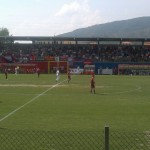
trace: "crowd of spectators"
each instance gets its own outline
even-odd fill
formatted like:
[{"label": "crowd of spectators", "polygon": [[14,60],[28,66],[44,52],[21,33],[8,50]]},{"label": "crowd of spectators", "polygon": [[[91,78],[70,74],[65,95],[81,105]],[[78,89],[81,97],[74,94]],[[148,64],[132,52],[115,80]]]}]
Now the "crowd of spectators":
[{"label": "crowd of spectators", "polygon": [[55,45],[42,45],[36,44],[38,45],[26,44],[12,44],[10,45],[0,46],[0,62],[4,61],[4,59],[8,61],[9,62],[13,62],[26,63],[33,60],[50,60],[58,56],[62,58],[67,59],[71,58],[75,61],[84,61],[89,60],[95,62],[149,62],[150,60],[150,48],[149,46],[145,46],[137,45],[136,46],[130,45],[72,45],[74,44],[66,45],[57,44]]}]

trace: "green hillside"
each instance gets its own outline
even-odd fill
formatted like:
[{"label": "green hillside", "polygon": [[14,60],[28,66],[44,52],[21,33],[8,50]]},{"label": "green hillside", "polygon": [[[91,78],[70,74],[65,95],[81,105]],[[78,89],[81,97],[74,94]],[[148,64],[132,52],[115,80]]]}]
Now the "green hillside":
[{"label": "green hillside", "polygon": [[126,38],[130,37],[131,38],[150,38],[150,17],[139,17],[141,18],[136,18],[127,20],[117,21],[101,24],[94,25],[89,27],[77,29],[71,32],[65,33],[58,36],[69,37],[105,37],[122,38]]}]

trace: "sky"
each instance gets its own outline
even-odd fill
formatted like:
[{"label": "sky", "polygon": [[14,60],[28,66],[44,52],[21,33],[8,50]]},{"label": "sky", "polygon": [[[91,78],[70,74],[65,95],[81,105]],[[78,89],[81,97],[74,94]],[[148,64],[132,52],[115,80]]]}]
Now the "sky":
[{"label": "sky", "polygon": [[55,36],[60,34],[69,32],[79,28],[83,28],[97,24],[101,24],[114,21],[130,19],[140,17],[146,16],[150,16],[150,0],[0,0],[0,28],[7,28],[12,36]]}]

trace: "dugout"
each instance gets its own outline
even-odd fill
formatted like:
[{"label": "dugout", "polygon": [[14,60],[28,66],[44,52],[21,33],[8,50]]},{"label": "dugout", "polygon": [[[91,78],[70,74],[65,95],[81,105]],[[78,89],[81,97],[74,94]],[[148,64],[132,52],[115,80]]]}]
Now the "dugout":
[{"label": "dugout", "polygon": [[118,75],[150,75],[150,64],[119,64],[118,67]]},{"label": "dugout", "polygon": [[84,72],[83,73],[87,75],[90,75],[95,74],[95,65],[84,65]]}]

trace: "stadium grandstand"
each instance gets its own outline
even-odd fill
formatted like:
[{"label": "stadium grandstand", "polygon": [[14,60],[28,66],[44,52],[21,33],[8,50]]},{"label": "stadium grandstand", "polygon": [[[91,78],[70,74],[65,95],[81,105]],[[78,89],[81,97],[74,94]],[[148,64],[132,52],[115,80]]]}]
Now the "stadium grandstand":
[{"label": "stadium grandstand", "polygon": [[14,73],[14,68],[18,65],[20,69],[20,73],[30,73],[34,72],[35,68],[39,67],[42,73],[54,73],[58,67],[61,73],[66,73],[69,68],[72,72],[77,73],[90,74],[93,70],[97,74],[122,74],[145,75],[150,75],[150,39],[128,38],[81,38],[77,37],[73,38],[69,37],[59,37],[55,36],[53,37],[19,36],[0,36],[0,70],[2,73],[6,66],[9,67],[10,72]]}]

